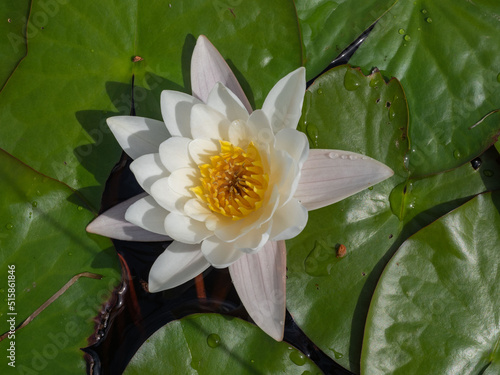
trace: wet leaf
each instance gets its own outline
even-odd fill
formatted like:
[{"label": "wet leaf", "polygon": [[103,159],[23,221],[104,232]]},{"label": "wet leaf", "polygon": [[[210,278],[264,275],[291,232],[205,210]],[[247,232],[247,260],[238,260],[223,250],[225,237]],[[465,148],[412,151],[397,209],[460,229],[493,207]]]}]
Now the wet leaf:
[{"label": "wet leaf", "polygon": [[[288,256],[287,307],[301,329],[326,353],[340,364],[354,372],[358,372],[364,325],[369,304],[378,279],[387,262],[403,241],[421,228],[482,192],[500,188],[500,168],[496,160],[498,153],[493,148],[481,156],[482,164],[476,171],[469,162],[459,168],[422,179],[409,178],[405,165],[405,154],[408,148],[408,141],[405,136],[406,122],[406,103],[402,88],[396,80],[385,83],[379,74],[366,78],[357,70],[345,66],[333,69],[316,81],[307,94],[301,125],[315,147],[350,150],[370,156],[386,164],[396,172],[394,177],[341,202],[309,213],[308,225],[297,238],[287,241]],[[344,258],[336,258],[341,244],[348,250]],[[390,114],[391,107],[398,110],[394,116]]]},{"label": "wet leaf", "polygon": [[325,0],[297,0],[295,2],[305,48],[304,54],[305,65],[307,69],[307,78],[311,79],[321,73],[330,62],[338,56],[348,46],[385,13],[390,9],[397,0],[387,0],[372,2],[368,2],[361,0],[339,0],[335,1]]},{"label": "wet leaf", "polygon": [[370,71],[374,66],[383,71],[384,75],[398,77],[404,87],[409,102],[412,146],[409,155],[409,167],[414,175],[425,175],[457,167],[466,162],[493,143],[500,132],[500,114],[492,111],[499,110],[500,83],[498,79],[500,71],[500,44],[491,42],[497,38],[499,30],[500,4],[495,0],[477,2],[445,0],[437,2],[419,1],[400,1],[379,21],[367,40],[349,62]]},{"label": "wet leaf", "polygon": [[128,375],[135,374],[162,374],[166,372],[180,374],[260,374],[265,373],[276,374],[280,373],[293,374],[318,374],[322,373],[309,358],[285,342],[277,342],[264,333],[254,325],[236,318],[228,317],[216,314],[198,314],[186,317],[168,324],[159,330],[144,343],[130,363],[124,373]]}]

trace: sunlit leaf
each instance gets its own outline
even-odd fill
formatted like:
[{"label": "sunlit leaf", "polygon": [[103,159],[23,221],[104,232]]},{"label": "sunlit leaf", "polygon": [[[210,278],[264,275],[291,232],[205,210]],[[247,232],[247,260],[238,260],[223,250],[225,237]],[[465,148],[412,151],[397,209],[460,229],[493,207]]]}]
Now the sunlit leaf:
[{"label": "sunlit leaf", "polygon": [[498,316],[500,309],[500,277],[498,255],[500,240],[500,194],[488,193],[477,197],[423,229],[403,243],[383,273],[374,294],[366,326],[365,341],[363,345],[362,368],[364,374],[497,374],[500,362],[500,327]]}]

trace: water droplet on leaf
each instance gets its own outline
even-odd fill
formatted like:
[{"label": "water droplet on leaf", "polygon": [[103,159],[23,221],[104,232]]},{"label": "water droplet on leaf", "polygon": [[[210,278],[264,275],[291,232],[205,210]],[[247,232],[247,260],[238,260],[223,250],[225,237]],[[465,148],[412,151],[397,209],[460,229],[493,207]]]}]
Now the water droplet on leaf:
[{"label": "water droplet on leaf", "polygon": [[427,19],[426,17],[426,22],[428,23],[432,23],[432,18],[428,17]]},{"label": "water droplet on leaf", "polygon": [[427,14],[427,10],[426,9],[422,9],[421,12],[423,14]]},{"label": "water droplet on leaf", "polygon": [[306,127],[306,132],[310,140],[311,140],[315,147],[318,147],[318,142],[319,132],[317,127],[313,124],[308,124]]},{"label": "water droplet on leaf", "polygon": [[323,94],[323,90],[322,89],[318,89],[317,92],[318,95],[322,95]]},{"label": "water droplet on leaf", "polygon": [[80,212],[81,210],[82,212],[83,208],[82,206],[78,206],[77,208]]},{"label": "water droplet on leaf", "polygon": [[303,366],[306,362],[306,356],[297,350],[293,349],[289,356],[292,361],[293,362],[297,365],[299,366]]},{"label": "water droplet on leaf", "polygon": [[352,69],[348,69],[344,77],[344,87],[349,91],[354,91],[358,89],[360,87],[362,80],[358,72]]},{"label": "water droplet on leaf", "polygon": [[381,87],[384,82],[383,78],[379,75],[376,75],[370,80],[369,85],[369,86],[373,88],[380,87]]},{"label": "water droplet on leaf", "polygon": [[495,173],[491,170],[487,169],[483,171],[484,176],[488,177],[492,177],[494,174]]},{"label": "water droplet on leaf", "polygon": [[38,203],[37,201],[33,201],[32,203],[32,207],[35,208],[37,207]]},{"label": "water droplet on leaf", "polygon": [[219,335],[214,333],[212,334],[210,334],[207,338],[207,343],[211,348],[215,348],[219,346],[221,340]]},{"label": "water droplet on leaf", "polygon": [[453,155],[455,159],[459,159],[461,156],[461,154],[459,150],[454,150]]},{"label": "water droplet on leaf", "polygon": [[401,28],[398,30],[399,34],[403,35],[405,32],[406,31],[402,28]]},{"label": "water droplet on leaf", "polygon": [[14,227],[15,226],[11,223],[7,223],[5,226],[6,229],[9,230],[13,229]]},{"label": "water droplet on leaf", "polygon": [[334,355],[336,359],[340,359],[343,358],[344,355],[341,353],[333,349],[331,349],[334,353]]},{"label": "water droplet on leaf", "polygon": [[311,276],[326,276],[330,274],[330,271],[334,264],[339,261],[336,256],[336,250],[328,245],[327,243],[322,240],[319,240],[315,242],[314,248],[310,252],[304,261],[304,266],[305,272]]},{"label": "water droplet on leaf", "polygon": [[395,112],[393,107],[392,106],[389,110],[388,114],[389,116],[389,120],[393,120],[396,116],[396,112]]},{"label": "water droplet on leaf", "polygon": [[405,35],[404,38],[405,41],[409,42],[411,39],[411,37],[409,35]]}]

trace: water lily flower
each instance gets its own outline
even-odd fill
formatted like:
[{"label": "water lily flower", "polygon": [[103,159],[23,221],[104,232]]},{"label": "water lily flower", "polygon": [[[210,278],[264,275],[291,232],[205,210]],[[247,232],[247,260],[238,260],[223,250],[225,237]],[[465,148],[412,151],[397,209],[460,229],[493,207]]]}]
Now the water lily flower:
[{"label": "water lily flower", "polygon": [[219,53],[206,37],[200,35],[193,53],[191,67],[192,95],[174,91],[163,91],[161,95],[162,121],[132,116],[118,116],[107,119],[109,126],[124,151],[134,160],[129,167],[146,193],[122,203],[101,215],[88,226],[87,231],[118,239],[144,241],[174,240],[152,265],[149,276],[149,292],[157,292],[176,287],[198,275],[211,266],[218,268],[228,267],[235,287],[250,316],[269,335],[279,341],[283,338],[285,308],[286,240],[297,236],[307,224],[308,211],[334,203],[392,176],[392,170],[385,165],[363,155],[337,150],[309,150],[307,137],[296,129],[301,113],[306,84],[304,67],[299,68],[279,80],[266,97],[262,109],[253,110],[233,73]]}]

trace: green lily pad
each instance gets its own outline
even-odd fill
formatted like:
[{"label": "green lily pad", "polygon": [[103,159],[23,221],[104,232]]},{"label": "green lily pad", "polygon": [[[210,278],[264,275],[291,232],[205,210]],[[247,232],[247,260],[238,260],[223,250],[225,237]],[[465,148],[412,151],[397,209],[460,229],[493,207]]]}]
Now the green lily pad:
[{"label": "green lily pad", "polygon": [[313,375],[322,373],[309,358],[285,342],[276,342],[254,325],[239,319],[215,314],[196,314],[171,322],[159,330],[148,339],[137,352],[129,364],[124,373],[128,375],[137,374],[163,374],[167,373],[184,374],[291,374]]},{"label": "green lily pad", "polygon": [[[481,157],[482,165],[477,171],[468,163],[457,169],[422,179],[409,178],[405,165],[408,142],[406,138],[406,104],[401,86],[395,79],[386,84],[378,73],[368,77],[363,76],[358,70],[343,66],[331,70],[320,78],[309,88],[300,126],[309,136],[313,147],[350,150],[368,155],[386,164],[396,172],[394,177],[341,202],[309,213],[308,225],[299,236],[287,242],[288,254],[287,307],[301,329],[327,354],[343,366],[358,373],[364,325],[370,300],[378,279],[387,262],[404,240],[420,229],[479,193],[500,187],[500,168],[496,162],[498,154],[493,148]],[[335,257],[340,244],[346,246],[347,254],[342,258]],[[349,88],[358,87],[351,91],[345,88],[346,76]],[[396,114],[389,114],[392,107]],[[351,85],[351,77],[357,85]]]},{"label": "green lily pad", "polygon": [[386,0],[374,2],[346,0],[333,1],[329,0],[297,0],[295,2],[303,40],[305,48],[304,57],[308,80],[313,78],[323,71],[328,64],[335,58],[350,44],[375,22],[395,4],[398,0]]},{"label": "green lily pad", "polygon": [[[95,215],[87,209],[84,202],[72,189],[61,183],[38,173],[4,152],[0,151],[0,264],[3,281],[0,295],[3,305],[0,314],[0,335],[10,330],[8,319],[14,317],[16,328],[76,275],[85,272],[102,275],[102,279],[80,278],[26,326],[15,333],[15,338],[7,338],[0,342],[1,353],[6,353],[14,341],[16,371],[26,374],[84,373],[86,365],[80,348],[88,346],[87,340],[95,331],[95,319],[101,306],[109,299],[111,292],[120,280],[119,262],[110,241],[101,237],[88,235],[84,228]],[[14,267],[15,293],[7,287],[9,266]],[[3,371],[8,368],[6,362],[10,362],[4,354],[2,361]]]},{"label": "green lily pad", "polygon": [[412,143],[408,166],[414,175],[425,175],[456,167],[469,160],[470,155],[475,155],[496,141],[500,131],[500,114],[494,111],[500,109],[500,44],[495,42],[500,31],[500,3],[495,0],[476,2],[445,0],[437,2],[419,0],[415,1],[400,1],[379,21],[370,36],[349,62],[369,70],[376,67],[389,77],[394,76],[400,80],[407,94],[410,111],[410,136]]},{"label": "green lily pad", "polygon": [[480,195],[417,233],[403,244],[385,269],[374,294],[366,326],[365,341],[363,346],[362,369],[364,374],[497,374],[500,364],[500,325],[498,319],[500,308],[500,274],[498,270],[498,253],[500,241],[500,193]]},{"label": "green lily pad", "polygon": [[0,14],[2,14],[2,20],[0,23],[0,60],[3,62],[0,65],[0,88],[3,87],[8,78],[11,74],[20,60],[26,53],[26,46],[25,29],[30,8],[30,0],[21,0],[19,1],[5,1],[0,4]]},{"label": "green lily pad", "polygon": [[[104,183],[120,153],[119,147],[105,124],[105,118],[119,114],[129,114],[133,95],[138,115],[160,118],[159,107],[160,93],[164,88],[190,92],[189,72],[190,60],[196,37],[203,33],[217,46],[233,68],[253,104],[260,106],[268,91],[278,79],[302,64],[300,35],[293,3],[287,0],[240,2],[230,9],[208,0],[195,3],[154,1],[146,3],[134,1],[106,2],[95,1],[73,2],[54,0],[59,9],[49,14],[45,8],[48,2],[33,2],[28,30],[37,26],[38,18],[46,16],[43,29],[38,28],[36,36],[28,38],[28,53],[0,93],[0,147],[47,176],[55,178],[80,191],[95,209],[99,206]],[[280,33],[271,32],[279,24]],[[132,93],[132,76],[136,87]],[[9,49],[11,45],[0,46]]]}]

